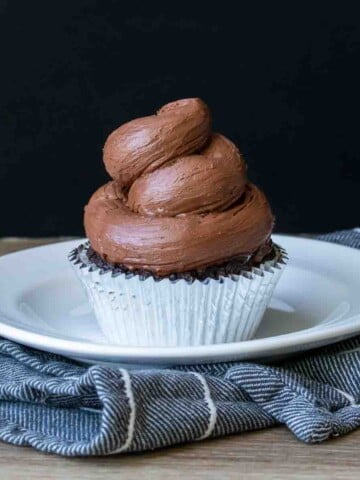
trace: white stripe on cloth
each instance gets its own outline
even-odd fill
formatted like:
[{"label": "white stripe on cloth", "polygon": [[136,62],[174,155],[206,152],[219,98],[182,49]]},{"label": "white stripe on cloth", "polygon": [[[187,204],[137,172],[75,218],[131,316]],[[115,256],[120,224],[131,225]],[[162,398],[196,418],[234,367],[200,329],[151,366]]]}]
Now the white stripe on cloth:
[{"label": "white stripe on cloth", "polygon": [[204,376],[196,372],[192,372],[194,376],[196,376],[199,380],[202,385],[204,392],[204,399],[209,409],[209,420],[207,428],[204,434],[200,436],[197,440],[202,440],[210,436],[214,429],[216,423],[217,417],[217,411],[216,406],[211,396],[208,384]]},{"label": "white stripe on cloth", "polygon": [[127,370],[122,368],[118,370],[121,372],[124,381],[125,391],[127,397],[129,402],[130,410],[128,427],[128,431],[126,440],[122,446],[115,450],[110,453],[112,454],[119,453],[124,451],[129,448],[132,442],[134,435],[134,431],[136,415],[136,406],[132,389],[130,376]]},{"label": "white stripe on cloth", "polygon": [[342,395],[349,401],[351,406],[354,407],[360,407],[360,404],[357,404],[355,399],[352,395],[337,388],[334,389],[336,390]]}]

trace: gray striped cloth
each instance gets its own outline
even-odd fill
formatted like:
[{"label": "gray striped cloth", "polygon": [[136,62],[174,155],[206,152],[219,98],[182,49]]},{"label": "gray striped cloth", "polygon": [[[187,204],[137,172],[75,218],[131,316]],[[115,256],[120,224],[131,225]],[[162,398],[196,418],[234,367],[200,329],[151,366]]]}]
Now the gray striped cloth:
[{"label": "gray striped cloth", "polygon": [[[244,362],[201,365],[165,370],[130,371],[99,366],[84,367],[61,357],[24,347],[0,338],[0,439],[13,444],[33,447],[42,451],[68,456],[106,455],[123,452],[138,452],[178,444],[284,424],[301,440],[308,443],[322,442],[330,437],[345,434],[360,426],[360,336],[279,364],[265,365]],[[360,231],[354,230],[320,236],[322,239],[360,248]]]}]

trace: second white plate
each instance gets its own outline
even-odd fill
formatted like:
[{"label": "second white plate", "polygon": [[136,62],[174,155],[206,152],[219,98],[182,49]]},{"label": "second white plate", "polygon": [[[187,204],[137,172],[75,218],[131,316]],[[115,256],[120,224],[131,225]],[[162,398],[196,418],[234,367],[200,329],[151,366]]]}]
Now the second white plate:
[{"label": "second white plate", "polygon": [[287,249],[290,260],[276,289],[272,302],[265,315],[256,339],[244,342],[190,347],[154,348],[111,345],[107,344],[96,322],[81,286],[75,277],[67,260],[67,253],[82,240],[70,241],[27,250],[0,257],[0,335],[29,346],[90,362],[122,363],[145,366],[154,365],[170,365],[233,360],[269,359],[294,353],[334,342],[360,332],[360,251],[319,241],[274,234],[273,239]]}]

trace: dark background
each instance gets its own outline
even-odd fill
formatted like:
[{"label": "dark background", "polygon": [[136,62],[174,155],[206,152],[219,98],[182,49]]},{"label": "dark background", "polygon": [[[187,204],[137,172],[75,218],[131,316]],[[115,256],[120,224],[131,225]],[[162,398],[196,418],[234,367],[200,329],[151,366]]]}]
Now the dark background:
[{"label": "dark background", "polygon": [[201,96],[213,110],[215,129],[227,135],[241,147],[249,166],[249,177],[265,189],[277,218],[277,232],[320,232],[359,225],[360,171],[359,117],[360,55],[360,21],[356,2],[217,2],[214,9],[211,2],[157,2],[12,0],[7,2],[0,1],[0,129],[0,235],[23,235],[34,236],[82,234],[82,209],[92,192],[108,178],[102,164],[102,146],[108,134],[120,124],[135,117],[150,114],[164,103],[181,97]]}]

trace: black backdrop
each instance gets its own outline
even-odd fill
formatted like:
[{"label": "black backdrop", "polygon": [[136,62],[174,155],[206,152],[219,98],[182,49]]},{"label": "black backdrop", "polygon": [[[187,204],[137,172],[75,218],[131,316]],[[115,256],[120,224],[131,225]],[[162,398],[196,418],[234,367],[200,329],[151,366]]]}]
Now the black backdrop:
[{"label": "black backdrop", "polygon": [[8,0],[0,3],[0,129],[0,235],[45,235],[82,233],[82,209],[91,193],[107,178],[101,159],[102,147],[107,135],[120,124],[134,117],[149,114],[164,103],[181,97],[201,96],[213,110],[215,129],[228,136],[240,146],[248,162],[250,178],[265,189],[277,216],[277,231],[300,232],[321,232],[360,224],[359,204],[360,192],[359,96],[360,80],[360,21],[355,2],[217,2],[215,9],[211,7],[212,2],[169,2],[161,5],[157,2]]}]

